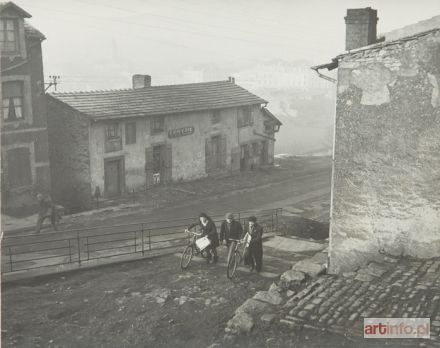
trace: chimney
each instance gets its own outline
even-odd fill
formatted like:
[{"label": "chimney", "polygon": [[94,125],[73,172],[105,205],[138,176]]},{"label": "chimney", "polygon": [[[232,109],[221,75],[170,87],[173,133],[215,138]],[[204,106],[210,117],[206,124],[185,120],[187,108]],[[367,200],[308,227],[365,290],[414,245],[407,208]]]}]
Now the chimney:
[{"label": "chimney", "polygon": [[347,16],[345,17],[346,29],[346,51],[373,44],[377,42],[377,23],[378,19],[377,14],[377,10],[371,9],[371,6],[366,8],[358,9],[347,9]]},{"label": "chimney", "polygon": [[133,89],[145,88],[146,87],[151,87],[151,77],[150,75],[135,74],[132,78],[132,85]]},{"label": "chimney", "polygon": [[230,77],[232,76],[228,77],[228,81],[235,84],[235,77]]}]

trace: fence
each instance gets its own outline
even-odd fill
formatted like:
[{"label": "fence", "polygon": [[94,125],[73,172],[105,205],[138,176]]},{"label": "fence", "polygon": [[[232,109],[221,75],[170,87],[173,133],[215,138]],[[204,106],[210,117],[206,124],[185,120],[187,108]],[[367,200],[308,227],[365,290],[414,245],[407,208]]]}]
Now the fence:
[{"label": "fence", "polygon": [[[93,261],[124,256],[128,259],[174,252],[188,243],[188,235],[182,232],[194,218],[146,222],[112,226],[97,227],[78,230],[70,230],[34,235],[8,236],[2,239],[2,274],[49,268],[62,268],[67,265],[79,267],[83,264],[89,264]],[[275,232],[278,228],[278,219],[282,212],[281,208],[254,212],[250,211],[236,213],[237,219],[244,224],[250,215],[255,215],[263,226],[265,232]],[[224,216],[211,216],[218,227]]]}]

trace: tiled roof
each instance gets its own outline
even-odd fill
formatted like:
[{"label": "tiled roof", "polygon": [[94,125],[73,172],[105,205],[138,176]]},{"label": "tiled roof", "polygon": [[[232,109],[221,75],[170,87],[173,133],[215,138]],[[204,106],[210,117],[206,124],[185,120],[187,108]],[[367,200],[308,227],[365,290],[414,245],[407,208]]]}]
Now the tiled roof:
[{"label": "tiled roof", "polygon": [[267,103],[265,100],[251,93],[234,83],[225,81],[161,86],[154,86],[138,89],[61,93],[55,93],[51,95],[95,120],[117,118],[122,118],[179,113],[194,111],[208,110],[248,105]]},{"label": "tiled roof", "polygon": [[21,16],[25,18],[28,18],[33,17],[30,14],[20,7],[14,3],[10,1],[6,2],[0,2],[0,13],[4,11],[4,10],[11,9],[16,11]]},{"label": "tiled roof", "polygon": [[42,33],[30,24],[25,21],[24,24],[25,32],[26,36],[30,37],[34,37],[40,39],[40,40],[44,40],[47,38]]}]

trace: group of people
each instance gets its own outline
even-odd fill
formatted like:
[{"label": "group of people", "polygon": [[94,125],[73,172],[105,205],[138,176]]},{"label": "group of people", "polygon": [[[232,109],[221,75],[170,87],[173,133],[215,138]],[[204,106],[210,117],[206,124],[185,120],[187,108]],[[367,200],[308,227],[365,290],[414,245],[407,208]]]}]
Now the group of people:
[{"label": "group of people", "polygon": [[208,262],[218,263],[218,257],[217,248],[221,244],[225,243],[228,248],[228,261],[234,251],[238,240],[242,240],[247,236],[250,238],[249,245],[244,256],[244,262],[248,265],[254,265],[257,272],[261,272],[263,257],[262,238],[263,230],[262,226],[257,223],[257,219],[254,215],[248,218],[248,228],[244,230],[241,223],[235,219],[233,213],[227,213],[224,220],[221,225],[220,230],[220,236],[218,235],[216,226],[212,219],[205,213],[201,213],[198,220],[192,224],[188,226],[187,231],[197,226],[201,227],[202,237],[206,235],[211,244],[206,248],[208,255]]}]

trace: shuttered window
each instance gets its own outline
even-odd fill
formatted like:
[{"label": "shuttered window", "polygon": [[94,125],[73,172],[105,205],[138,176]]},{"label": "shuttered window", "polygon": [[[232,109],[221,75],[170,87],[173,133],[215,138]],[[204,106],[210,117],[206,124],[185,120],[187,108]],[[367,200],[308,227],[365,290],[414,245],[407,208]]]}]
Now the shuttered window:
[{"label": "shuttered window", "polygon": [[244,127],[251,126],[253,125],[252,110],[253,109],[249,106],[239,109],[237,123],[238,128]]},{"label": "shuttered window", "polygon": [[32,179],[30,157],[30,153],[29,148],[16,148],[18,149],[7,150],[7,164],[8,182],[10,186],[14,187],[27,186],[32,184]]},{"label": "shuttered window", "polygon": [[114,139],[119,138],[119,124],[117,123],[112,123],[106,126],[106,138],[109,139]]}]

